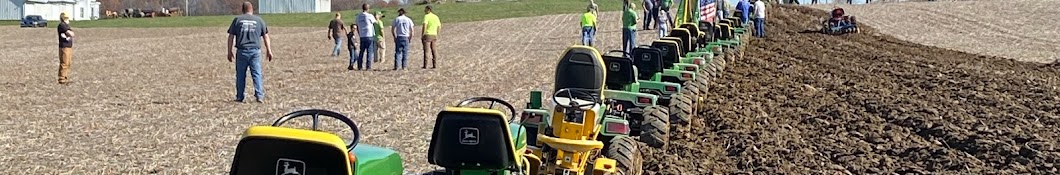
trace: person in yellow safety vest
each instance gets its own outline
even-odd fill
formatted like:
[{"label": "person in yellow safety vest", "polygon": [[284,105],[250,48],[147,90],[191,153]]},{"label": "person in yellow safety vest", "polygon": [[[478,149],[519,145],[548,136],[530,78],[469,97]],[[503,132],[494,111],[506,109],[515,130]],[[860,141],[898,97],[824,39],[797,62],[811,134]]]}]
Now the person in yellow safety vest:
[{"label": "person in yellow safety vest", "polygon": [[581,16],[582,38],[582,45],[591,46],[593,45],[594,35],[595,37],[595,32],[597,28],[597,20],[592,7],[590,6],[585,13]]}]

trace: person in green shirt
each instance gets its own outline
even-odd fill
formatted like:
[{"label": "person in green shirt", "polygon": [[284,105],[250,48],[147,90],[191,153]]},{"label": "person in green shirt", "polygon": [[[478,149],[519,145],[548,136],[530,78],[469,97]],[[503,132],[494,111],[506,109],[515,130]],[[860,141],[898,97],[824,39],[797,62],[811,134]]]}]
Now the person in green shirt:
[{"label": "person in green shirt", "polygon": [[635,5],[631,3],[627,0],[624,1],[627,5],[623,13],[623,26],[622,30],[623,36],[622,35],[623,43],[623,51],[627,53],[631,54],[631,50],[636,47],[636,42],[635,44],[637,17],[635,10],[634,12]]},{"label": "person in green shirt", "polygon": [[427,69],[427,58],[428,49],[430,49],[431,59],[431,69],[436,68],[436,62],[437,56],[435,46],[437,40],[438,34],[441,24],[438,16],[433,13],[431,6],[426,6],[425,11],[423,27],[422,32],[422,39],[424,51],[424,59],[422,68]]},{"label": "person in green shirt", "polygon": [[[386,48],[383,35],[383,30],[384,26],[383,26],[382,22],[377,22],[373,25],[375,36],[374,35],[375,43],[375,47],[374,62],[380,62],[378,63],[386,62],[381,58],[385,58],[385,52]],[[376,21],[381,21],[382,18],[385,18],[385,13],[377,11],[374,16],[377,18]]]},{"label": "person in green shirt", "polygon": [[660,15],[665,15],[665,18],[668,20],[666,21],[669,25],[670,26],[675,26],[672,15],[670,13],[670,9],[672,8],[673,0],[661,0],[660,13],[663,13]]},{"label": "person in green shirt", "polygon": [[594,45],[593,44],[594,37],[597,24],[597,20],[595,15],[593,11],[593,7],[590,5],[587,10],[582,16],[581,20],[582,34],[582,45],[590,46]]}]

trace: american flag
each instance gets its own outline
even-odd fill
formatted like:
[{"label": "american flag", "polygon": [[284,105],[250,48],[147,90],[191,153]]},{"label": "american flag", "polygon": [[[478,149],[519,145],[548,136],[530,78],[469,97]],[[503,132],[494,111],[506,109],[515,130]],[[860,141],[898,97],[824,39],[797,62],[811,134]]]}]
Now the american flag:
[{"label": "american flag", "polygon": [[700,21],[713,22],[715,21],[715,18],[717,14],[716,4],[716,0],[699,0],[700,20]]}]

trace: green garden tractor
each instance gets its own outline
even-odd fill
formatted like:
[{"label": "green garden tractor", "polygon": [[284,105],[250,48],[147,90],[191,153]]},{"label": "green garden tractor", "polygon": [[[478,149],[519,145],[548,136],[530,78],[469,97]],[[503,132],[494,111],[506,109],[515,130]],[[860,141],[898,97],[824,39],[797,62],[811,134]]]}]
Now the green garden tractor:
[{"label": "green garden tractor", "polygon": [[[629,122],[629,130],[625,134],[639,137],[641,141],[652,147],[663,148],[667,145],[671,120],[668,108],[657,104],[660,97],[657,93],[648,93],[662,91],[675,92],[680,88],[680,84],[648,80],[637,80],[639,69],[629,54],[616,49],[603,55],[604,64],[607,68],[605,86],[603,91],[604,103],[608,105],[609,109],[605,111],[606,119],[624,119]],[[618,135],[613,133],[603,132],[603,140],[608,140]]]},{"label": "green garden tractor", "polygon": [[[527,130],[522,121],[518,121],[516,109],[506,101],[490,97],[473,97],[460,102],[455,106],[445,108],[437,114],[428,151],[428,162],[442,167],[445,169],[428,173],[428,175],[514,175],[537,174],[541,161],[527,146]],[[471,106],[477,102],[489,102],[489,106],[485,107]],[[492,107],[501,106],[508,110],[497,110]]]},{"label": "green garden tractor", "polygon": [[[247,129],[240,140],[236,149],[229,174],[234,175],[289,174],[313,174],[374,175],[402,175],[404,168],[400,155],[394,150],[372,145],[358,144],[360,140],[360,131],[356,124],[349,118],[336,112],[316,109],[309,109],[292,112],[278,119],[270,126],[254,126]],[[352,138],[346,141],[334,134],[318,130],[320,116],[339,120],[352,130]],[[281,127],[285,122],[304,116],[312,116],[312,130]]]},{"label": "green garden tractor", "polygon": [[661,49],[645,45],[633,49],[630,58],[635,66],[636,71],[635,76],[640,85],[639,92],[653,94],[659,96],[661,100],[658,104],[662,106],[666,106],[670,116],[670,123],[674,126],[685,126],[689,124],[691,118],[694,114],[694,101],[691,99],[698,91],[697,87],[690,87],[680,84],[687,81],[687,77],[694,77],[695,73],[692,71],[673,69],[673,63],[666,65],[667,61],[664,61],[664,53]]}]

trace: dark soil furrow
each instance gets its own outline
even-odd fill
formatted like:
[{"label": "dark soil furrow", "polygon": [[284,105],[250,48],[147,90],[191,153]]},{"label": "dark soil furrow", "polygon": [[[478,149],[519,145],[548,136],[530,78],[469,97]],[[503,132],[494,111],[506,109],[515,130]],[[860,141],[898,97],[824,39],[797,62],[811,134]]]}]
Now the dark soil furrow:
[{"label": "dark soil furrow", "polygon": [[[713,83],[699,117],[693,120],[692,137],[670,138],[678,145],[701,145],[697,147],[672,146],[666,153],[647,154],[646,167],[671,167],[682,171],[659,171],[660,174],[762,173],[767,174],[793,174],[968,173],[989,174],[1034,173],[1055,174],[1060,152],[1055,147],[1060,129],[1056,128],[1058,96],[1058,69],[1037,64],[965,53],[907,42],[879,34],[867,26],[862,33],[836,36],[805,32],[814,29],[825,12],[808,8],[781,6],[770,9],[769,38],[751,40],[744,59],[738,61]],[[674,161],[676,157],[692,156],[695,161]]]}]

